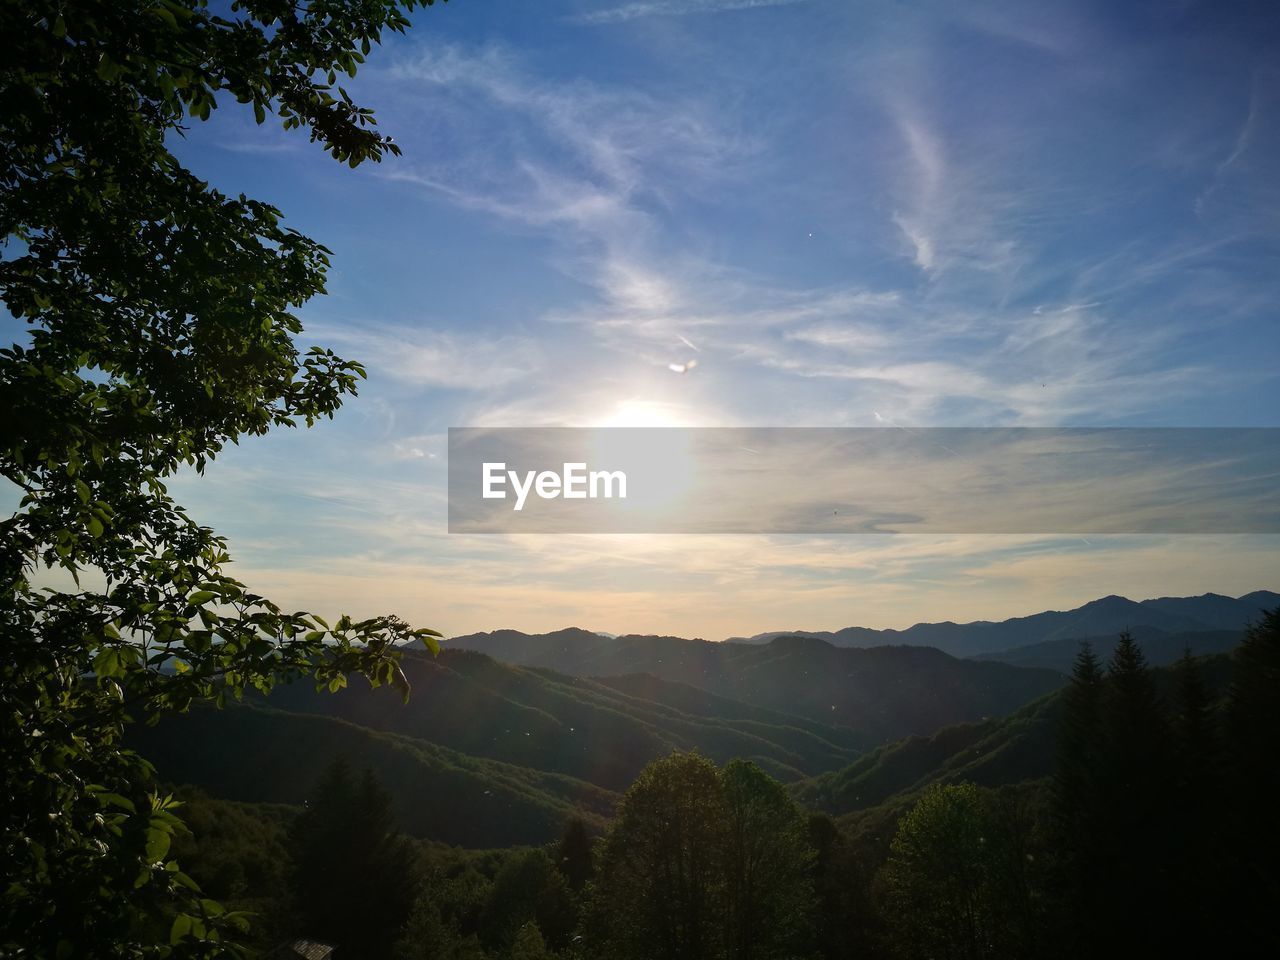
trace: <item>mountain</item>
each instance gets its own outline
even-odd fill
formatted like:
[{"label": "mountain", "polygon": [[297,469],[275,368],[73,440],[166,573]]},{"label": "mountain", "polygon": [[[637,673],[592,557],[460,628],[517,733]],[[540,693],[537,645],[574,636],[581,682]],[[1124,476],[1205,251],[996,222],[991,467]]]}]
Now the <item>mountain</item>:
[{"label": "mountain", "polygon": [[[1240,643],[1244,635],[1243,631],[1223,630],[1170,633],[1153,627],[1136,627],[1130,632],[1140,642],[1152,667],[1172,664],[1188,649],[1196,656],[1228,652]],[[1098,637],[1052,640],[1007,650],[977,655],[972,659],[998,661],[1018,666],[1039,667],[1068,673],[1082,642],[1088,641],[1103,660],[1110,656],[1118,643],[1118,635],[1112,634]]]},{"label": "mountain", "polygon": [[166,783],[194,785],[231,801],[303,804],[326,767],[336,758],[345,757],[356,769],[369,768],[391,795],[395,815],[404,830],[414,836],[473,848],[545,843],[557,836],[569,818],[579,812],[592,826],[601,827],[617,802],[618,794],[573,778],[465,755],[425,741],[372,730],[334,718],[306,715],[239,704],[221,710],[202,708],[166,717],[154,727],[132,727],[126,742],[155,765],[158,777]]},{"label": "mountain", "polygon": [[762,645],[707,642],[676,637],[631,635],[610,639],[572,629],[538,636],[508,631],[453,638],[448,646],[480,651],[518,664],[596,678],[646,674],[760,708],[801,717],[852,731],[845,743],[863,750],[911,733],[926,734],[952,723],[1005,714],[1063,684],[1063,677],[1053,671],[1019,668],[1001,663],[957,659],[935,649],[912,647],[840,648],[822,640],[800,636],[781,637]]},{"label": "mountain", "polygon": [[785,783],[848,763],[857,755],[853,731],[737,702],[683,685],[650,677],[633,677],[599,681],[502,663],[473,651],[446,648],[435,659],[424,653],[405,653],[401,664],[413,688],[408,704],[391,688],[372,689],[358,679],[336,694],[318,693],[307,683],[276,689],[267,701],[271,707],[340,718],[367,728],[414,737],[475,756],[573,777],[613,790],[624,790],[648,762],[676,750],[697,749],[720,764],[736,757],[751,759]]},{"label": "mountain", "polygon": [[1092,601],[1072,610],[1047,612],[1001,621],[919,623],[904,630],[849,627],[833,632],[794,631],[785,633],[771,632],[734,640],[753,644],[768,643],[780,636],[807,636],[822,639],[840,647],[867,647],[887,644],[932,646],[956,656],[971,656],[1063,639],[1115,635],[1126,629],[1152,628],[1169,633],[1213,631],[1240,631],[1259,618],[1263,610],[1280,607],[1280,594],[1264,590],[1233,598],[1211,593],[1196,597],[1177,598],[1169,597],[1137,601],[1114,595]]}]

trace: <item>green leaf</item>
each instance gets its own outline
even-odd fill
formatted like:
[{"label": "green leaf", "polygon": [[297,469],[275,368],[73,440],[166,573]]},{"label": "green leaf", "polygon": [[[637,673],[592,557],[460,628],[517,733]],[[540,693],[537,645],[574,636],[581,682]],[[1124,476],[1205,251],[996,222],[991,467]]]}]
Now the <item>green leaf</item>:
[{"label": "green leaf", "polygon": [[106,805],[115,806],[126,810],[131,814],[136,812],[136,808],[133,802],[129,799],[117,793],[104,791],[93,791],[98,800]]},{"label": "green leaf", "polygon": [[192,922],[193,918],[186,914],[181,913],[176,916],[170,929],[169,942],[171,945],[175,945],[190,934],[192,929]]},{"label": "green leaf", "polygon": [[146,844],[146,856],[149,863],[156,863],[162,861],[169,851],[171,843],[171,836],[167,831],[154,827],[148,830]]}]

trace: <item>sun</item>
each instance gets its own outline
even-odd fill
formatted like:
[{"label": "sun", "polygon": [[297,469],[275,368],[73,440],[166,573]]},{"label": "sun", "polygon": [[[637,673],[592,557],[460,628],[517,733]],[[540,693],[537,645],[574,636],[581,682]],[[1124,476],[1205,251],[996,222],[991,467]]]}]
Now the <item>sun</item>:
[{"label": "sun", "polygon": [[615,468],[623,465],[630,481],[627,499],[617,506],[634,519],[645,517],[660,526],[662,519],[678,509],[690,491],[697,477],[696,458],[692,450],[692,433],[684,428],[692,425],[677,405],[657,401],[627,400],[621,402],[594,423],[590,441],[592,461]]},{"label": "sun", "polygon": [[662,428],[687,427],[692,425],[682,409],[675,404],[659,401],[629,399],[616,404],[612,411],[590,423],[594,427],[623,428]]}]

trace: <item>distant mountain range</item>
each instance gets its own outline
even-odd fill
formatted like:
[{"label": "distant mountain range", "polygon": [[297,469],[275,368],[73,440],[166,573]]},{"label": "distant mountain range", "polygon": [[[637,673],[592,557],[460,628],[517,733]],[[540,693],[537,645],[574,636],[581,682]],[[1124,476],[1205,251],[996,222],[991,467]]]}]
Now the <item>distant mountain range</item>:
[{"label": "distant mountain range", "polygon": [[767,643],[780,636],[804,636],[820,638],[838,647],[864,648],[885,645],[931,646],[956,656],[968,657],[1012,650],[1046,642],[1112,636],[1126,629],[1151,628],[1171,635],[1207,631],[1240,631],[1258,618],[1263,610],[1280,606],[1280,594],[1263,589],[1237,598],[1210,593],[1194,597],[1167,597],[1136,602],[1113,594],[1068,611],[1051,611],[1000,621],[919,623],[904,630],[849,627],[836,631],[776,631],[733,640],[748,643]]}]

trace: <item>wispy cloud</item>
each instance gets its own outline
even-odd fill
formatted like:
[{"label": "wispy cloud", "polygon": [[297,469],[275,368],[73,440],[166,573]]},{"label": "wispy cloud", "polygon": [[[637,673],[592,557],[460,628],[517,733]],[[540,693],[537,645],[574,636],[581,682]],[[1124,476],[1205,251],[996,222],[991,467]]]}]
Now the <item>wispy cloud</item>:
[{"label": "wispy cloud", "polygon": [[716,119],[710,106],[692,98],[677,103],[631,89],[602,87],[582,81],[553,83],[524,68],[512,55],[494,47],[472,54],[454,46],[403,61],[390,74],[400,89],[430,90],[434,132],[452,144],[448,162],[433,156],[430,166],[400,162],[390,175],[425,186],[466,205],[534,225],[562,225],[598,235],[620,236],[636,226],[636,214],[644,204],[661,204],[710,180],[721,180],[731,171],[734,159],[750,154],[749,137]]},{"label": "wispy cloud", "polygon": [[591,25],[616,23],[654,16],[679,16],[736,11],[769,7],[787,6],[807,2],[807,0],[638,0],[609,8],[581,13],[571,18],[575,22]]},{"label": "wispy cloud", "polygon": [[494,390],[529,377],[542,366],[542,352],[536,342],[526,337],[506,334],[497,336],[469,335],[403,327],[349,326],[313,326],[308,331],[327,342],[357,344],[362,360],[374,371],[412,385],[460,390]]}]

